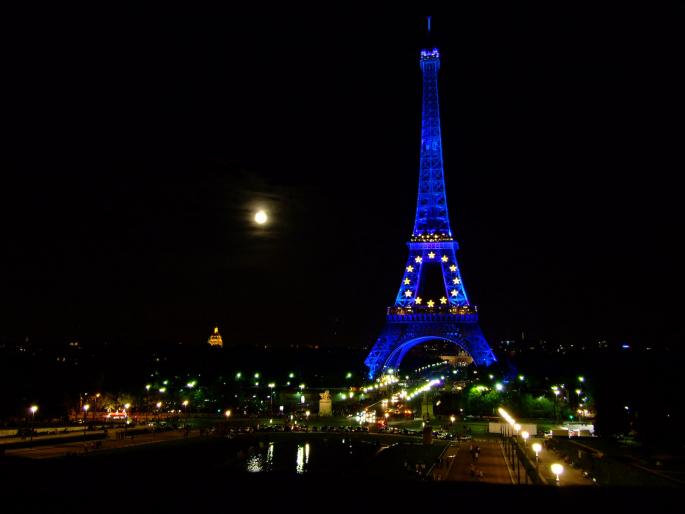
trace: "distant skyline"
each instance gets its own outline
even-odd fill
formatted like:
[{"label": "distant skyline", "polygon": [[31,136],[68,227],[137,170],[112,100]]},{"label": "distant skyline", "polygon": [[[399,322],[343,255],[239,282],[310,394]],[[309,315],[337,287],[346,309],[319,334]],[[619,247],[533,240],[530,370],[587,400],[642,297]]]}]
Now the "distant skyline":
[{"label": "distant skyline", "polygon": [[[0,259],[0,338],[99,339],[116,341],[204,342],[218,323],[225,343],[372,345],[396,293],[415,214],[418,174],[421,86],[418,56],[426,38],[423,15],[302,14],[235,17],[226,12],[121,12],[94,17],[89,25],[62,18],[18,17],[7,37],[8,110],[0,205],[0,227],[4,242]],[[685,79],[682,69],[684,7],[674,2],[656,6],[581,9],[463,6],[451,15],[432,14],[433,37],[441,52],[440,95],[447,196],[463,279],[471,301],[479,306],[482,331],[492,343],[525,335],[557,342],[609,340],[673,345],[685,338],[680,318],[684,255],[679,239],[684,230],[679,176],[684,168]],[[269,211],[270,225],[257,228],[250,218],[259,206]]]}]

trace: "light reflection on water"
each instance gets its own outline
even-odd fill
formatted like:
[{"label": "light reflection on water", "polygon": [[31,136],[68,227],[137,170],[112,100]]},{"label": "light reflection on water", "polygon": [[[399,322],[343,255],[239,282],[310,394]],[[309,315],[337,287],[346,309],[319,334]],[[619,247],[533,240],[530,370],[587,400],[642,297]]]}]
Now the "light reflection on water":
[{"label": "light reflection on water", "polygon": [[313,443],[303,441],[259,443],[259,447],[250,449],[249,456],[242,462],[243,470],[252,473],[288,472],[297,474],[320,473],[344,473],[351,469],[358,469],[361,464],[371,458],[378,449],[376,445],[365,442],[354,443],[347,438],[343,444],[339,441],[317,441]]},{"label": "light reflection on water", "polygon": [[260,472],[272,470],[273,466],[274,443],[270,442],[265,456],[260,452],[255,453],[248,458],[246,465],[246,470],[249,472]]},{"label": "light reflection on water", "polygon": [[296,473],[301,474],[305,472],[305,467],[308,463],[309,459],[310,447],[309,443],[305,443],[304,445],[298,444],[297,450],[296,465]]}]

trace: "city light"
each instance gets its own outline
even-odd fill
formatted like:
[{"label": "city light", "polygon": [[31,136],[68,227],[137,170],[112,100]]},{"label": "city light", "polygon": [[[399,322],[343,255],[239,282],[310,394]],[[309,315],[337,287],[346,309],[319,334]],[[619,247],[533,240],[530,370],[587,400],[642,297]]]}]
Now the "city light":
[{"label": "city light", "polygon": [[500,383],[496,383],[495,385],[495,389],[499,392],[501,392],[503,389],[503,385]]},{"label": "city light", "polygon": [[533,443],[532,446],[532,448],[536,455],[536,459],[538,456],[538,455],[542,449],[542,447],[540,443]]},{"label": "city light", "polygon": [[38,406],[36,405],[32,405],[29,409],[33,416],[37,412],[38,408]]},{"label": "city light", "polygon": [[231,410],[229,409],[225,411],[224,414],[226,418],[230,418],[231,414]]},{"label": "city light", "polygon": [[564,469],[563,465],[562,465],[558,463],[555,463],[551,465],[550,470],[551,468],[552,473],[556,475],[556,479],[557,485],[559,482],[559,476],[563,473]]}]

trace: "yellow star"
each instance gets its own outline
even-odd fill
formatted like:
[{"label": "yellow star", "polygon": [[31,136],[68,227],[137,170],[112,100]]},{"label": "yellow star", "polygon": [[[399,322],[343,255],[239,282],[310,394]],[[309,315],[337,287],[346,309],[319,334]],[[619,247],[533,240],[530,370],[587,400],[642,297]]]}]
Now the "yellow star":
[{"label": "yellow star", "polygon": [[428,255],[430,259],[433,259],[435,257],[435,253],[433,252],[429,252]]},{"label": "yellow star", "polygon": [[413,268],[414,270],[413,266],[409,265],[409,267],[408,265],[406,269],[407,271],[408,272],[413,272]]},{"label": "yellow star", "polygon": [[445,255],[444,254],[441,258],[442,262],[448,262],[448,257]]},{"label": "yellow star", "polygon": [[422,303],[422,299],[420,297],[416,297],[415,299],[415,303],[419,305]]},{"label": "yellow star", "polygon": [[409,278],[405,278],[404,280],[404,284],[407,285],[409,285],[411,282]]},{"label": "yellow star", "polygon": [[434,307],[435,304],[433,300],[429,300],[427,303],[427,306],[430,308]]},{"label": "yellow star", "polygon": [[408,298],[412,296],[412,291],[410,290],[406,290],[404,294]]},{"label": "yellow star", "polygon": [[455,289],[450,292],[452,296],[456,296],[458,295],[458,291]]},{"label": "yellow star", "polygon": [[459,284],[460,283],[460,279],[457,277],[456,276],[453,280],[454,285],[455,284]]},{"label": "yellow star", "polygon": [[417,263],[421,263],[422,262],[422,258],[419,256],[418,255],[415,259],[416,264]]},{"label": "yellow star", "polygon": [[456,272],[457,268],[456,265],[451,265],[449,268],[451,272]]},{"label": "yellow star", "polygon": [[447,300],[448,301],[446,297],[442,297],[441,299],[440,297],[440,303],[443,304],[447,304]]}]

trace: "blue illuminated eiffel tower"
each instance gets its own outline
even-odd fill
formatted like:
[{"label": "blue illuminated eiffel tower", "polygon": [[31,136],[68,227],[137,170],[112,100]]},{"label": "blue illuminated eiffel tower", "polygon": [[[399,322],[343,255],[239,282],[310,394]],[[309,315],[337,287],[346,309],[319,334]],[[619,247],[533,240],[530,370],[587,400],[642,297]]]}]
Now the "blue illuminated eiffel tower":
[{"label": "blue illuminated eiffel tower", "polygon": [[394,305],[388,308],[385,326],[365,361],[371,379],[388,369],[397,370],[406,353],[414,346],[432,340],[443,340],[452,342],[464,350],[473,358],[476,365],[489,365],[496,360],[478,325],[477,307],[470,304],[462,280],[456,257],[458,243],[453,239],[448,214],[443,165],[438,95],[438,71],[441,63],[438,48],[421,50],[420,65],[423,76],[423,103],[418,200],[414,230],[409,243],[409,257]]}]

